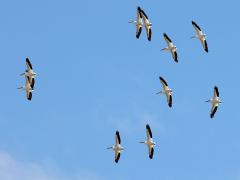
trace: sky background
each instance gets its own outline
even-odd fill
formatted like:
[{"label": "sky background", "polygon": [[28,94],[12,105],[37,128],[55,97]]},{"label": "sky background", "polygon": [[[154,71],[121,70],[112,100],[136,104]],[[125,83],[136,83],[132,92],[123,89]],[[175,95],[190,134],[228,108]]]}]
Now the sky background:
[{"label": "sky background", "polygon": [[[238,58],[240,36],[239,13],[240,2],[236,0],[202,1],[191,0],[153,1],[142,0],[124,1],[105,0],[101,1],[64,0],[21,1],[9,0],[0,2],[0,68],[1,92],[0,115],[0,180],[132,180],[136,179],[169,180],[240,180],[240,130],[240,116],[238,108],[240,86],[238,80],[240,62]],[[26,98],[24,92],[16,88],[25,84],[24,78],[19,76],[25,69],[25,57],[30,58],[34,69],[37,73],[35,89],[31,103]],[[152,25],[152,42],[147,41],[145,28],[142,32],[140,39],[135,39],[135,27],[127,22],[135,18],[138,5],[147,13]],[[157,143],[153,160],[148,159],[147,147],[137,142],[146,139],[145,128],[146,123],[150,124],[155,142]],[[125,149],[118,164],[114,164],[114,152],[105,148],[114,144],[115,130],[119,130]],[[192,20],[196,21],[206,34],[210,53],[205,53],[199,41],[190,38],[195,32],[191,24]],[[163,76],[173,90],[173,109],[167,106],[166,97],[154,95],[162,88],[158,76]],[[214,119],[210,119],[209,113],[212,106],[204,102],[212,97],[215,84],[219,87],[220,96],[223,102],[219,107]],[[166,44],[162,36],[165,31],[178,48],[179,60],[178,64],[172,60],[170,53],[160,51]]]}]

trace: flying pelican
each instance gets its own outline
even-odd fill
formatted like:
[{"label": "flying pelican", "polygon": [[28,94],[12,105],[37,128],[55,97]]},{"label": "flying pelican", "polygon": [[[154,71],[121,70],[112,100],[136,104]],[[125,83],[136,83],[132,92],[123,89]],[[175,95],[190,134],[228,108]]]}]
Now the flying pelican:
[{"label": "flying pelican", "polygon": [[36,74],[33,70],[32,66],[29,59],[27,57],[26,59],[26,63],[27,69],[24,73],[20,74],[21,76],[24,75],[27,79],[28,77],[28,80],[30,84],[32,89],[34,89],[35,79]]},{"label": "flying pelican", "polygon": [[205,51],[208,52],[208,47],[206,39],[206,34],[203,33],[201,29],[196,23],[197,22],[192,21],[192,24],[194,28],[195,29],[197,34],[194,36],[192,36],[192,38],[196,38],[200,40]]},{"label": "flying pelican", "polygon": [[148,41],[151,41],[152,31],[151,30],[152,24],[148,19],[148,17],[145,12],[141,9],[141,14],[143,18],[144,25],[147,33],[147,37]]},{"label": "flying pelican", "polygon": [[136,20],[132,20],[128,22],[131,23],[132,23],[136,25],[136,38],[139,39],[142,29],[143,23],[141,11],[141,9],[139,6],[137,9],[137,19]]},{"label": "flying pelican", "polygon": [[29,81],[27,77],[25,78],[26,80],[25,86],[20,87],[17,89],[22,89],[26,91],[26,95],[28,100],[31,101],[32,97],[32,94],[33,90]]},{"label": "flying pelican", "polygon": [[159,77],[161,83],[163,87],[164,91],[161,91],[155,94],[162,94],[160,93],[166,94],[168,103],[169,108],[170,107],[172,107],[172,91],[168,86],[167,82],[161,77]]},{"label": "flying pelican", "polygon": [[149,154],[149,158],[151,159],[153,158],[154,150],[155,142],[153,141],[152,134],[149,124],[147,124],[146,127],[147,140],[145,141],[139,142],[142,143],[143,143],[147,145],[148,146]]},{"label": "flying pelican", "polygon": [[217,86],[214,86],[214,93],[213,98],[205,102],[211,102],[212,106],[211,113],[210,112],[210,117],[213,118],[215,113],[216,113],[217,109],[219,104],[222,103],[219,97],[219,93],[218,88]]},{"label": "flying pelican", "polygon": [[173,43],[166,33],[163,34],[165,40],[167,43],[167,47],[163,48],[162,50],[170,51],[175,62],[178,62],[177,50],[176,52],[177,48]]},{"label": "flying pelican", "polygon": [[120,158],[121,151],[125,150],[124,149],[121,145],[121,140],[120,136],[119,131],[116,131],[115,140],[115,145],[112,146],[106,149],[112,149],[115,153],[115,161],[117,164]]}]

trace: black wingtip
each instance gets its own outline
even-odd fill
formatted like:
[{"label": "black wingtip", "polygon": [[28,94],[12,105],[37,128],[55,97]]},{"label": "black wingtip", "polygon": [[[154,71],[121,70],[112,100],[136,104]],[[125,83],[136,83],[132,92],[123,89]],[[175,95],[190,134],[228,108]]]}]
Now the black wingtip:
[{"label": "black wingtip", "polygon": [[170,94],[169,99],[169,103],[168,104],[171,109],[172,107],[172,96]]},{"label": "black wingtip", "polygon": [[217,86],[214,86],[214,91],[215,91],[217,96],[219,97],[219,91]]},{"label": "black wingtip", "polygon": [[137,32],[136,34],[136,38],[139,39],[140,35],[141,35],[142,27],[140,27]]},{"label": "black wingtip", "polygon": [[28,98],[27,98],[30,102],[32,98],[32,92],[30,92]]},{"label": "black wingtip", "polygon": [[151,41],[152,35],[152,31],[150,27],[148,35],[148,41]]},{"label": "black wingtip", "polygon": [[154,149],[152,147],[151,150],[149,157],[151,159],[153,159]]},{"label": "black wingtip", "polygon": [[164,78],[160,77],[159,76],[160,81],[162,81],[167,87],[168,85]]}]

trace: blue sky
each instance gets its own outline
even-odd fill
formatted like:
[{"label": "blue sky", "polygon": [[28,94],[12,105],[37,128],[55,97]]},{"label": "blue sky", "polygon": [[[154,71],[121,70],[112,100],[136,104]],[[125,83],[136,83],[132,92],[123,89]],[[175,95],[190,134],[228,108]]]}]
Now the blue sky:
[{"label": "blue sky", "polygon": [[[237,57],[240,27],[238,23],[240,2],[236,0],[224,1],[201,1],[203,7],[199,7],[199,1],[148,1],[144,0],[138,1],[79,1],[75,0],[63,1],[52,0],[52,1],[9,0],[0,2],[0,52],[1,66],[0,77],[2,85],[1,91],[0,136],[0,179],[7,180],[113,180],[151,179],[174,180],[227,180],[240,180],[239,114],[236,106],[239,99],[237,93],[240,89],[238,81],[240,63]],[[18,75],[25,70],[25,57],[29,57],[37,74],[35,89],[31,103],[26,100],[24,93],[16,89],[24,83],[24,79]],[[151,42],[147,41],[144,29],[139,40],[135,39],[135,27],[127,22],[135,18],[137,5],[141,7],[148,15],[153,25],[152,29],[153,33]],[[146,147],[137,142],[146,138],[145,129],[146,122],[150,124],[156,144],[154,159],[149,161]],[[209,118],[210,105],[203,101],[212,97],[214,84],[218,86],[223,103],[219,108],[214,119]],[[114,134],[116,130],[120,132],[125,149],[118,164],[114,164],[114,153],[105,148],[114,143]],[[204,52],[199,41],[190,38],[195,32],[191,24],[192,20],[196,21],[207,35],[209,54]],[[162,88],[158,76],[163,76],[173,90],[173,108],[169,109],[166,102],[166,97],[154,95]],[[178,47],[179,63],[174,62],[169,53],[159,51],[167,45],[161,36],[165,31]]]}]

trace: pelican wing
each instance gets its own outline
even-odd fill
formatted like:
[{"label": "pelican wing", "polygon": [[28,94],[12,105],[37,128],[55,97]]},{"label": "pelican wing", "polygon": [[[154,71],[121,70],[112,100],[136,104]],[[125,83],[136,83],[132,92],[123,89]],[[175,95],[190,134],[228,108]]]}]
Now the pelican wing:
[{"label": "pelican wing", "polygon": [[120,158],[120,152],[116,151],[115,152],[115,161],[117,164]]},{"label": "pelican wing", "polygon": [[201,28],[195,23],[197,22],[192,21],[192,24],[194,28],[197,32],[201,31]]},{"label": "pelican wing", "polygon": [[208,52],[208,45],[206,40],[205,37],[202,41],[201,39],[202,45],[203,47],[206,52]]},{"label": "pelican wing", "polygon": [[148,139],[152,138],[152,134],[149,124],[147,124],[146,127],[146,131],[147,137]]},{"label": "pelican wing", "polygon": [[152,33],[151,27],[148,26],[146,29],[147,31],[147,35],[148,41],[151,41]]},{"label": "pelican wing", "polygon": [[149,153],[149,158],[152,159],[153,157],[154,152],[154,148],[149,146],[148,145]]},{"label": "pelican wing", "polygon": [[217,110],[218,106],[218,104],[214,104],[212,107],[210,117],[213,118]]},{"label": "pelican wing", "polygon": [[161,77],[159,77],[161,84],[162,82],[163,87],[167,87],[168,85],[166,81]]},{"label": "pelican wing", "polygon": [[140,7],[138,7],[137,10],[137,20],[138,20],[142,18],[142,14],[141,13],[142,11]]},{"label": "pelican wing", "polygon": [[29,83],[30,83],[31,88],[34,89],[35,82],[35,78],[31,78],[30,76],[29,80],[30,79]]},{"label": "pelican wing", "polygon": [[[148,17],[146,13],[140,8],[143,18],[146,19],[148,19]],[[144,20],[144,21],[145,21],[146,20]]]},{"label": "pelican wing", "polygon": [[141,9],[141,12],[144,23],[144,25],[146,29],[148,41],[151,41],[152,33],[150,23],[148,19],[148,17],[145,12]]},{"label": "pelican wing", "polygon": [[219,93],[218,88],[216,85],[214,88],[214,97],[219,97]]},{"label": "pelican wing", "polygon": [[[142,25],[140,25],[137,23],[136,28],[136,38],[138,39],[140,36],[142,29]],[[142,19],[141,9],[139,6],[137,9],[137,22],[139,22],[140,20],[141,19]]]},{"label": "pelican wing", "polygon": [[172,107],[172,95],[171,94],[167,94],[167,99],[169,108],[170,107]]},{"label": "pelican wing", "polygon": [[27,98],[30,102],[32,98],[32,92],[28,91],[26,91]]},{"label": "pelican wing", "polygon": [[173,50],[171,51],[172,57],[174,60],[174,61],[178,63],[178,58],[177,51],[175,50]]},{"label": "pelican wing", "polygon": [[165,40],[167,43],[168,44],[172,43],[171,39],[170,39],[166,33],[163,34]]},{"label": "pelican wing", "polygon": [[139,39],[142,29],[143,28],[139,25],[137,25],[136,28],[136,38]]},{"label": "pelican wing", "polygon": [[116,131],[115,142],[116,146],[117,144],[121,144],[121,140],[119,132],[120,131]]},{"label": "pelican wing", "polygon": [[29,59],[27,57],[26,59],[26,64],[28,71],[31,70],[32,70],[32,66]]}]

